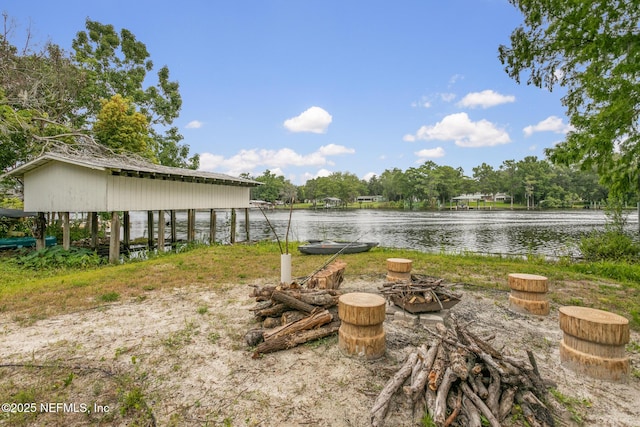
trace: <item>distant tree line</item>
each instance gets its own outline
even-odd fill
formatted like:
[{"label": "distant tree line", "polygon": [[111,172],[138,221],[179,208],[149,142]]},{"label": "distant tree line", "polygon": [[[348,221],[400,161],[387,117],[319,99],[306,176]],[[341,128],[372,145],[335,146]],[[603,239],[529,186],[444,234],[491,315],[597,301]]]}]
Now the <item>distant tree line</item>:
[{"label": "distant tree line", "polygon": [[[607,188],[599,183],[599,176],[595,170],[587,171],[575,167],[556,165],[545,159],[541,160],[534,156],[528,156],[521,160],[506,160],[497,169],[485,163],[472,169],[472,176],[466,176],[461,168],[438,165],[432,161],[428,161],[419,166],[402,170],[398,168],[389,169],[364,181],[351,172],[335,172],[327,176],[308,180],[304,185],[296,186],[282,176],[278,176],[268,170],[258,177],[247,176],[265,184],[252,190],[252,198],[271,202],[308,201],[314,202],[329,197],[338,197],[345,203],[354,203],[358,196],[382,196],[389,202],[413,208],[435,208],[449,203],[452,198],[461,194],[481,193],[491,195],[503,193],[511,197],[514,203],[545,208],[570,207],[580,203],[588,204],[605,202],[609,196]],[[635,195],[631,192],[625,196],[628,203],[635,203]]]}]

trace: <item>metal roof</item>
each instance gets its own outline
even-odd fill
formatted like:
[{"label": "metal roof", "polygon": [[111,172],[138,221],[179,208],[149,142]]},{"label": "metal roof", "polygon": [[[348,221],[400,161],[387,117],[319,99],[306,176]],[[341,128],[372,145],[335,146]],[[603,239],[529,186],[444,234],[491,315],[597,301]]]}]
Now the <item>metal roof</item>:
[{"label": "metal roof", "polygon": [[115,157],[111,158],[92,156],[77,156],[50,152],[17,167],[5,173],[2,177],[22,177],[27,173],[48,163],[56,161],[93,169],[107,171],[114,175],[156,178],[170,180],[251,187],[263,184],[257,181],[218,173],[172,167],[165,166],[138,160],[128,161],[122,157]]}]

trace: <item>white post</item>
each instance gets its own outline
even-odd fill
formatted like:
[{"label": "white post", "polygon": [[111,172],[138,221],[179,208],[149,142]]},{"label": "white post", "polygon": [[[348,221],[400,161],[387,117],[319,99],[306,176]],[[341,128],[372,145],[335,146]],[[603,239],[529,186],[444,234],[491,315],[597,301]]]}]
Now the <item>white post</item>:
[{"label": "white post", "polygon": [[280,280],[281,284],[291,284],[292,281],[291,276],[291,254],[281,254],[281,278]]}]

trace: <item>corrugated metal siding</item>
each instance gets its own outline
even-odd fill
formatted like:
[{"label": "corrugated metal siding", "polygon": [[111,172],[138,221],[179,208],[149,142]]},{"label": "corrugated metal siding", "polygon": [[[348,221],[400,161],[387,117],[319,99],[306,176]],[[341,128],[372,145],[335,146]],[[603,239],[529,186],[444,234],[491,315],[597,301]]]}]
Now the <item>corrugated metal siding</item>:
[{"label": "corrugated metal siding", "polygon": [[108,176],[108,211],[137,210],[173,210],[224,208],[249,208],[250,188],[246,187],[230,186],[196,183],[143,178],[116,176]]},{"label": "corrugated metal siding", "polygon": [[24,174],[25,200],[24,210],[29,211],[54,212],[81,212],[165,210],[249,208],[250,188],[228,185],[208,184],[136,177],[114,176],[107,172],[53,161]]},{"label": "corrugated metal siding", "polygon": [[52,212],[78,212],[105,211],[107,206],[106,199],[106,173],[77,166],[55,162],[50,162],[25,174],[24,179],[24,210],[29,211]]}]

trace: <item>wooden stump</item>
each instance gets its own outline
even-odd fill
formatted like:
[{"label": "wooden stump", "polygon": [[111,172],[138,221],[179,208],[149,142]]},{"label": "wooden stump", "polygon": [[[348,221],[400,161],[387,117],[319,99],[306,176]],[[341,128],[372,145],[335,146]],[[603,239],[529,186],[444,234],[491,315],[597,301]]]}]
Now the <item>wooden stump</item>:
[{"label": "wooden stump", "polygon": [[405,280],[409,281],[411,280],[412,260],[401,258],[390,258],[386,260],[387,266],[387,281],[393,282]]},{"label": "wooden stump", "polygon": [[620,382],[625,381],[628,377],[630,369],[629,359],[625,353],[625,346],[629,341],[630,336],[628,319],[616,314],[600,310],[584,307],[567,306],[559,309],[559,319],[560,327],[563,332],[563,338],[560,344],[560,357],[562,364],[577,372],[585,374],[594,378]]},{"label": "wooden stump", "polygon": [[309,288],[328,289],[338,289],[344,278],[344,271],[346,267],[346,262],[339,260],[337,260],[316,273],[307,281],[307,285]]},{"label": "wooden stump", "polygon": [[340,296],[338,306],[338,315],[342,322],[339,331],[339,348],[346,354],[360,357],[370,360],[379,358],[384,355],[386,348],[385,340],[386,336],[383,326],[386,300],[381,296],[367,293],[351,293]]},{"label": "wooden stump", "polygon": [[513,273],[508,275],[508,281],[511,292],[509,298],[511,308],[517,311],[537,315],[549,315],[549,303],[547,300],[548,285],[546,277],[537,275],[518,273]]}]

